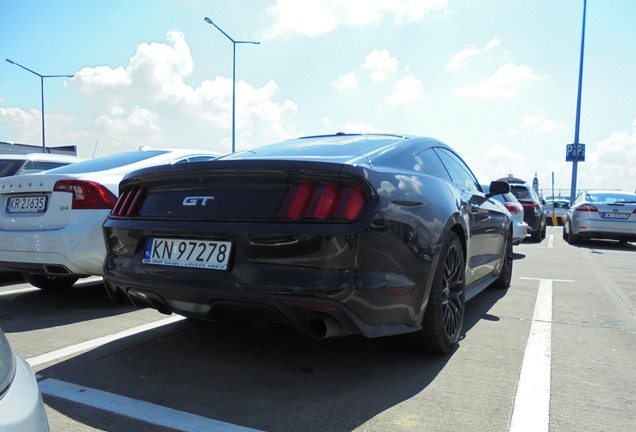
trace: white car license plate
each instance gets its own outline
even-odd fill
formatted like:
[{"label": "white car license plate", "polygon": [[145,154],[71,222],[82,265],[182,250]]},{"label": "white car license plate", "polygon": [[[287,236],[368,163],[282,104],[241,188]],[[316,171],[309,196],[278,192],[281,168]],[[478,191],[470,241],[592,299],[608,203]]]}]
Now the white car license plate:
[{"label": "white car license plate", "polygon": [[630,215],[629,213],[623,213],[605,212],[601,212],[601,216],[602,218],[611,219],[628,219]]},{"label": "white car license plate", "polygon": [[5,211],[8,213],[38,213],[45,212],[47,207],[47,196],[23,196],[21,197],[10,197],[7,202]]},{"label": "white car license plate", "polygon": [[146,264],[151,264],[181,267],[200,268],[216,270],[227,270],[229,265],[232,249],[232,242],[188,239],[162,238],[147,238],[145,253],[142,262]]}]

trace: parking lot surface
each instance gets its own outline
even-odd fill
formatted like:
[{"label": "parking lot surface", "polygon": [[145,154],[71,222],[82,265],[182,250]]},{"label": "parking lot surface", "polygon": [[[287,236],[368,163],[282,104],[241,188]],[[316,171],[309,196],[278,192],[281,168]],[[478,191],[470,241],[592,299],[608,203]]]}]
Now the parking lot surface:
[{"label": "parking lot surface", "polygon": [[417,431],[628,431],[636,422],[636,265],[636,245],[619,246],[617,242],[585,242],[573,247],[561,240],[561,227],[554,226],[541,243],[524,243],[515,247],[513,281],[508,291],[486,290],[468,303],[463,336],[457,349],[446,356],[431,356],[405,351],[389,339],[340,338],[315,341],[286,327],[234,326],[202,323],[134,308],[117,308],[109,299],[99,277],[82,281],[68,291],[46,292],[31,287],[14,274],[0,274],[0,325],[17,353],[28,360],[37,375],[52,431]]}]

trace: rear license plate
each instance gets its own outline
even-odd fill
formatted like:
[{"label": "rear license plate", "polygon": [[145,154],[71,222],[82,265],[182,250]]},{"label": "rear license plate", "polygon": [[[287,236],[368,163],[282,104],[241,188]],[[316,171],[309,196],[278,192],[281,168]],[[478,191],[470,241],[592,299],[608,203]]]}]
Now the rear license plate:
[{"label": "rear license plate", "polygon": [[162,238],[149,238],[146,243],[145,254],[142,263],[149,264],[181,267],[200,268],[218,270],[227,270],[229,265],[232,249],[232,242],[186,239]]},{"label": "rear license plate", "polygon": [[630,213],[623,213],[605,212],[601,212],[600,214],[602,218],[609,219],[627,219],[630,217]]},{"label": "rear license plate", "polygon": [[47,196],[23,196],[21,197],[10,197],[7,202],[5,211],[8,213],[41,213],[46,211],[47,205]]}]

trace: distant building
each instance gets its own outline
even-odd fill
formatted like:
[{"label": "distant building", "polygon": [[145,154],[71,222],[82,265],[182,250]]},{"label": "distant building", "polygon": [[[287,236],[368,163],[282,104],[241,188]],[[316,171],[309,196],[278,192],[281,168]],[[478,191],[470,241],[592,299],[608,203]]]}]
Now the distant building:
[{"label": "distant building", "polygon": [[[0,154],[19,154],[38,153],[42,153],[42,146],[4,142],[0,141]],[[67,145],[69,146],[49,147],[45,147],[46,153],[47,153],[77,156],[77,145]]]}]

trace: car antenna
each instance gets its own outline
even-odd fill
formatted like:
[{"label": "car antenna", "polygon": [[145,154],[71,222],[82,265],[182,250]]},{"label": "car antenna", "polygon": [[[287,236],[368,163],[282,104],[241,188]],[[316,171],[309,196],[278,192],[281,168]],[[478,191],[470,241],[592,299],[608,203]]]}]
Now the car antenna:
[{"label": "car antenna", "polygon": [[92,159],[96,158],[95,157],[96,150],[99,142],[99,139],[97,139],[96,142],[92,156],[91,160]]}]

